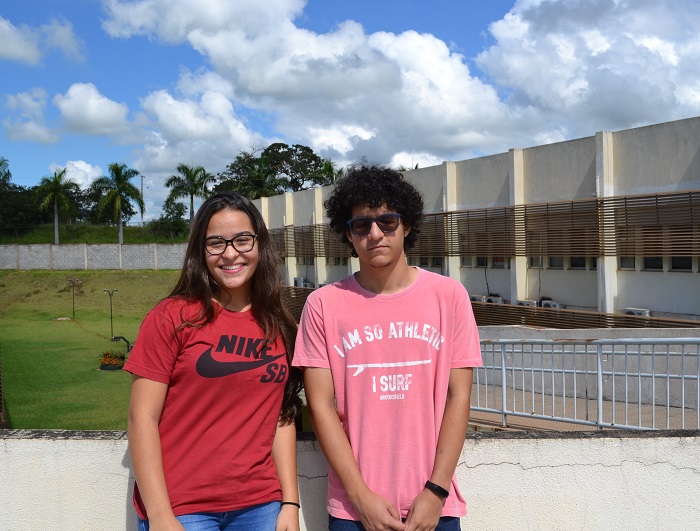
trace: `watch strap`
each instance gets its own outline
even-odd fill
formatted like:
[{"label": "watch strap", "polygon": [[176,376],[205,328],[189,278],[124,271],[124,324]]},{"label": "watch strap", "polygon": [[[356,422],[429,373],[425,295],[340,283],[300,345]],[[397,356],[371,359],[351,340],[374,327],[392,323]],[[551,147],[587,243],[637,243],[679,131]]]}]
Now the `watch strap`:
[{"label": "watch strap", "polygon": [[426,481],[425,488],[426,488],[434,493],[438,496],[442,498],[447,498],[449,495],[449,491],[445,489],[439,485],[430,481]]}]

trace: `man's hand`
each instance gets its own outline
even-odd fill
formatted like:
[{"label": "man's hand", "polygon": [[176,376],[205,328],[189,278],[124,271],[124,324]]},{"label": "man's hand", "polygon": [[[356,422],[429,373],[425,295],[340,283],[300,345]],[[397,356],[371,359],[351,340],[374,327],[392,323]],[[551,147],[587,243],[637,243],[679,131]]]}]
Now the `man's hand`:
[{"label": "man's hand", "polygon": [[433,531],[438,525],[445,500],[439,497],[434,493],[424,488],[416,497],[411,505],[407,517],[405,531]]},{"label": "man's hand", "polygon": [[398,510],[388,500],[377,494],[367,489],[353,504],[366,531],[402,531],[406,528],[405,524],[401,521],[401,516]]}]

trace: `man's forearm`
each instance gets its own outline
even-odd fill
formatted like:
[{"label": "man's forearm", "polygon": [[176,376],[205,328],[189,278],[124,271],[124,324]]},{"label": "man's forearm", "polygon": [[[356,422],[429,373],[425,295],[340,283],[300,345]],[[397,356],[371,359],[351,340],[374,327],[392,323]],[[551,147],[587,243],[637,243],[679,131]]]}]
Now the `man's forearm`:
[{"label": "man's forearm", "polygon": [[471,388],[472,384],[472,368],[452,369],[450,376],[450,384],[444,413],[438,438],[433,469],[430,480],[448,490],[464,445],[469,420]]}]

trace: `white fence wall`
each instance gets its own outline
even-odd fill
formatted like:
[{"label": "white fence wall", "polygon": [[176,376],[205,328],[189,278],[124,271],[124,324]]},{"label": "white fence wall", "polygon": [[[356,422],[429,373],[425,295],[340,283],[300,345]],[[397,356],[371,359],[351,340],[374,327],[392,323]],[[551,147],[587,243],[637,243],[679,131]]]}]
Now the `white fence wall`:
[{"label": "white fence wall", "polygon": [[[700,514],[697,495],[700,490],[700,432],[612,432],[558,434],[498,432],[469,434],[457,468],[458,483],[468,503],[469,513],[462,521],[462,529],[527,531],[609,529],[697,530]],[[67,530],[132,531],[136,529],[135,516],[130,502],[133,480],[126,435],[122,432],[0,431],[0,529],[7,531],[34,529],[62,531]],[[317,531],[328,528],[325,504],[327,465],[315,441],[299,441],[299,479],[302,507],[302,530]]]}]

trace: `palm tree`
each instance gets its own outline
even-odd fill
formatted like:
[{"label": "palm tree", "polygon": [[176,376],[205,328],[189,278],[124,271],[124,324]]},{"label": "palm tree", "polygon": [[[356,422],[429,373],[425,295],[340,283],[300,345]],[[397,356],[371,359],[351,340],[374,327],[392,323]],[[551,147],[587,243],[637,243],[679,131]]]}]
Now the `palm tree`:
[{"label": "palm tree", "polygon": [[108,166],[109,170],[109,176],[103,176],[94,181],[92,185],[93,189],[101,193],[102,197],[97,205],[99,214],[106,211],[112,215],[117,224],[119,237],[119,244],[123,244],[123,218],[126,207],[133,201],[137,204],[142,214],[145,208],[143,198],[138,188],[129,182],[134,178],[140,175],[137,170],[129,168],[123,163],[113,163]]},{"label": "palm tree", "polygon": [[207,172],[202,166],[190,166],[182,163],[177,166],[177,170],[180,175],[173,175],[167,179],[165,183],[166,187],[171,188],[169,199],[174,200],[189,197],[190,201],[190,230],[192,226],[194,215],[194,197],[205,199],[209,193],[208,185],[215,182],[215,177]]},{"label": "palm tree", "polygon": [[59,209],[63,208],[68,209],[72,206],[71,197],[74,197],[79,188],[78,184],[71,180],[66,178],[66,168],[59,170],[55,170],[52,176],[42,178],[36,191],[41,199],[40,208],[47,211],[53,205],[54,219],[54,227],[55,245],[59,245]]}]

